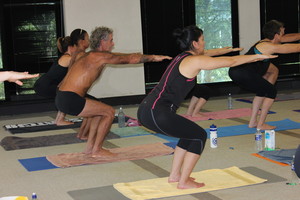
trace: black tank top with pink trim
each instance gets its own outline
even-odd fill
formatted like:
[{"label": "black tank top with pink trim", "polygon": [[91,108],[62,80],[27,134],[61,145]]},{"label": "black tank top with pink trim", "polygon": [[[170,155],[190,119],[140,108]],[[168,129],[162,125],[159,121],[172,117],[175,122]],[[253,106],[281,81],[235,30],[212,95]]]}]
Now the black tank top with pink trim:
[{"label": "black tank top with pink trim", "polygon": [[191,79],[185,77],[181,74],[179,70],[179,66],[183,59],[188,56],[193,55],[185,51],[174,58],[168,66],[161,79],[157,86],[150,92],[144,101],[146,101],[148,105],[151,104],[151,108],[153,109],[158,105],[173,106],[173,108],[177,109],[185,98],[188,93],[192,90],[195,85],[195,77]]}]

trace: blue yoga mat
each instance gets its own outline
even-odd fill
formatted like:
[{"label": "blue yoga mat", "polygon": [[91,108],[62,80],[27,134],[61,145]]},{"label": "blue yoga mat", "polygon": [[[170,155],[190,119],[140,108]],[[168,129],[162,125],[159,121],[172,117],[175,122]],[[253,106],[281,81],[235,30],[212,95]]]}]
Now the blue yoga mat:
[{"label": "blue yoga mat", "polygon": [[[219,137],[235,136],[238,135],[251,134],[256,132],[256,128],[249,128],[247,124],[243,124],[245,125],[240,125],[224,127],[218,127],[217,132]],[[277,131],[287,130],[294,129],[300,129],[300,123],[292,121],[293,120],[287,119],[285,119],[280,121],[266,122],[266,123],[273,126],[277,126],[278,127],[274,130]],[[209,128],[205,129],[208,134],[208,138],[209,136]]]},{"label": "blue yoga mat", "polygon": [[292,161],[293,157],[294,154],[295,156],[296,150],[297,149],[280,149],[282,150],[270,151],[261,151],[257,153],[262,156],[278,162],[285,163],[290,165]]},{"label": "blue yoga mat", "polygon": [[[18,160],[23,166],[26,170],[30,172],[35,171],[46,170],[50,169],[54,169],[59,168],[48,161],[46,157],[35,157],[37,158],[20,159]],[[172,148],[175,148],[177,143],[171,142],[167,142],[169,143],[165,143],[163,144]]]},{"label": "blue yoga mat", "polygon": [[19,159],[19,162],[24,166],[26,170],[30,172],[33,171],[45,170],[49,169],[53,169],[58,168],[47,160],[46,157],[38,157],[34,158],[24,159]]}]

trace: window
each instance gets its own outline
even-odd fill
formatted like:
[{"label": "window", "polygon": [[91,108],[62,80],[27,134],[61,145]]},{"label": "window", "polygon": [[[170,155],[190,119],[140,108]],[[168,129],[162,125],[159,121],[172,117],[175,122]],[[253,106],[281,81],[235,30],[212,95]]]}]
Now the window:
[{"label": "window", "polygon": [[[58,51],[56,45],[56,40],[58,37],[63,35],[61,5],[61,0],[5,0],[0,4],[3,8],[1,27],[3,27],[1,32],[2,36],[2,58],[4,70],[21,71],[29,71],[29,73],[38,73],[42,74],[47,72],[53,62],[58,56]],[[19,100],[28,99],[28,94],[34,94],[33,87],[36,79],[23,80],[24,85],[20,87],[13,84],[5,83],[5,88],[6,100],[12,100],[17,99]],[[4,93],[3,89],[1,92]]]},{"label": "window", "polygon": [[[234,41],[235,32],[237,32],[237,28],[232,25],[235,24],[233,16],[235,16],[234,12],[237,13],[237,2],[230,0],[195,0],[196,25],[204,31],[205,47],[207,49],[219,48],[228,46],[233,47],[237,47]],[[220,68],[222,69],[210,70],[202,70],[197,77],[197,83],[207,83],[220,82],[231,81],[228,75],[228,68]]]}]

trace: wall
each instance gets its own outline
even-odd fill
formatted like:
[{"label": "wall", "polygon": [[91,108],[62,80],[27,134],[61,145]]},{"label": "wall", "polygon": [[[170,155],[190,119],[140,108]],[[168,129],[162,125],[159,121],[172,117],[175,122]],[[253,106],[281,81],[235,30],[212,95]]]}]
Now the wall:
[{"label": "wall", "polygon": [[245,49],[240,53],[242,54],[246,53],[251,46],[260,39],[260,1],[258,0],[238,0],[239,18],[239,29],[240,47],[242,47]]},{"label": "wall", "polygon": [[[65,30],[66,34],[70,34],[71,31],[76,28],[82,28],[90,32],[94,29],[95,26],[107,26],[114,29],[115,52],[142,52],[142,38],[141,23],[140,0],[90,0],[86,1],[78,0],[64,0],[64,10]],[[144,75],[144,69],[142,64],[138,65],[121,65],[112,67],[110,66],[106,67],[100,79],[94,84],[89,93],[99,98],[102,97],[110,97],[136,95],[145,94]],[[245,48],[244,53],[252,44],[260,39],[260,19],[259,0],[239,0],[239,20],[240,42],[240,46]]]},{"label": "wall", "polygon": [[[114,52],[130,53],[131,52],[142,52],[142,36],[141,25],[140,4],[140,0],[90,0],[86,1],[80,0],[64,0],[64,15],[65,31],[66,35],[70,35],[71,31],[77,28],[83,28],[89,33],[97,26],[106,26],[112,28],[114,31],[114,37],[115,47]],[[123,96],[145,94],[144,73],[143,64],[138,64],[136,65],[108,65],[98,80],[93,86],[89,92],[92,95],[99,98],[102,97],[108,97]]]}]

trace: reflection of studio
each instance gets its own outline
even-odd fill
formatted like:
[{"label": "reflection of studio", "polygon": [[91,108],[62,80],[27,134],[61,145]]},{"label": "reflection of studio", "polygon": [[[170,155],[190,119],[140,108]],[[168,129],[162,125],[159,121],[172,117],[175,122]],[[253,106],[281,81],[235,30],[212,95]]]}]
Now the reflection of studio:
[{"label": "reflection of studio", "polygon": [[267,199],[284,200],[299,200],[300,142],[300,29],[299,0],[109,0],[1,0],[0,5],[0,69],[0,169],[0,199],[41,199],[80,200],[97,199],[103,200],[152,199],[190,200],[194,199],[217,200]]}]

